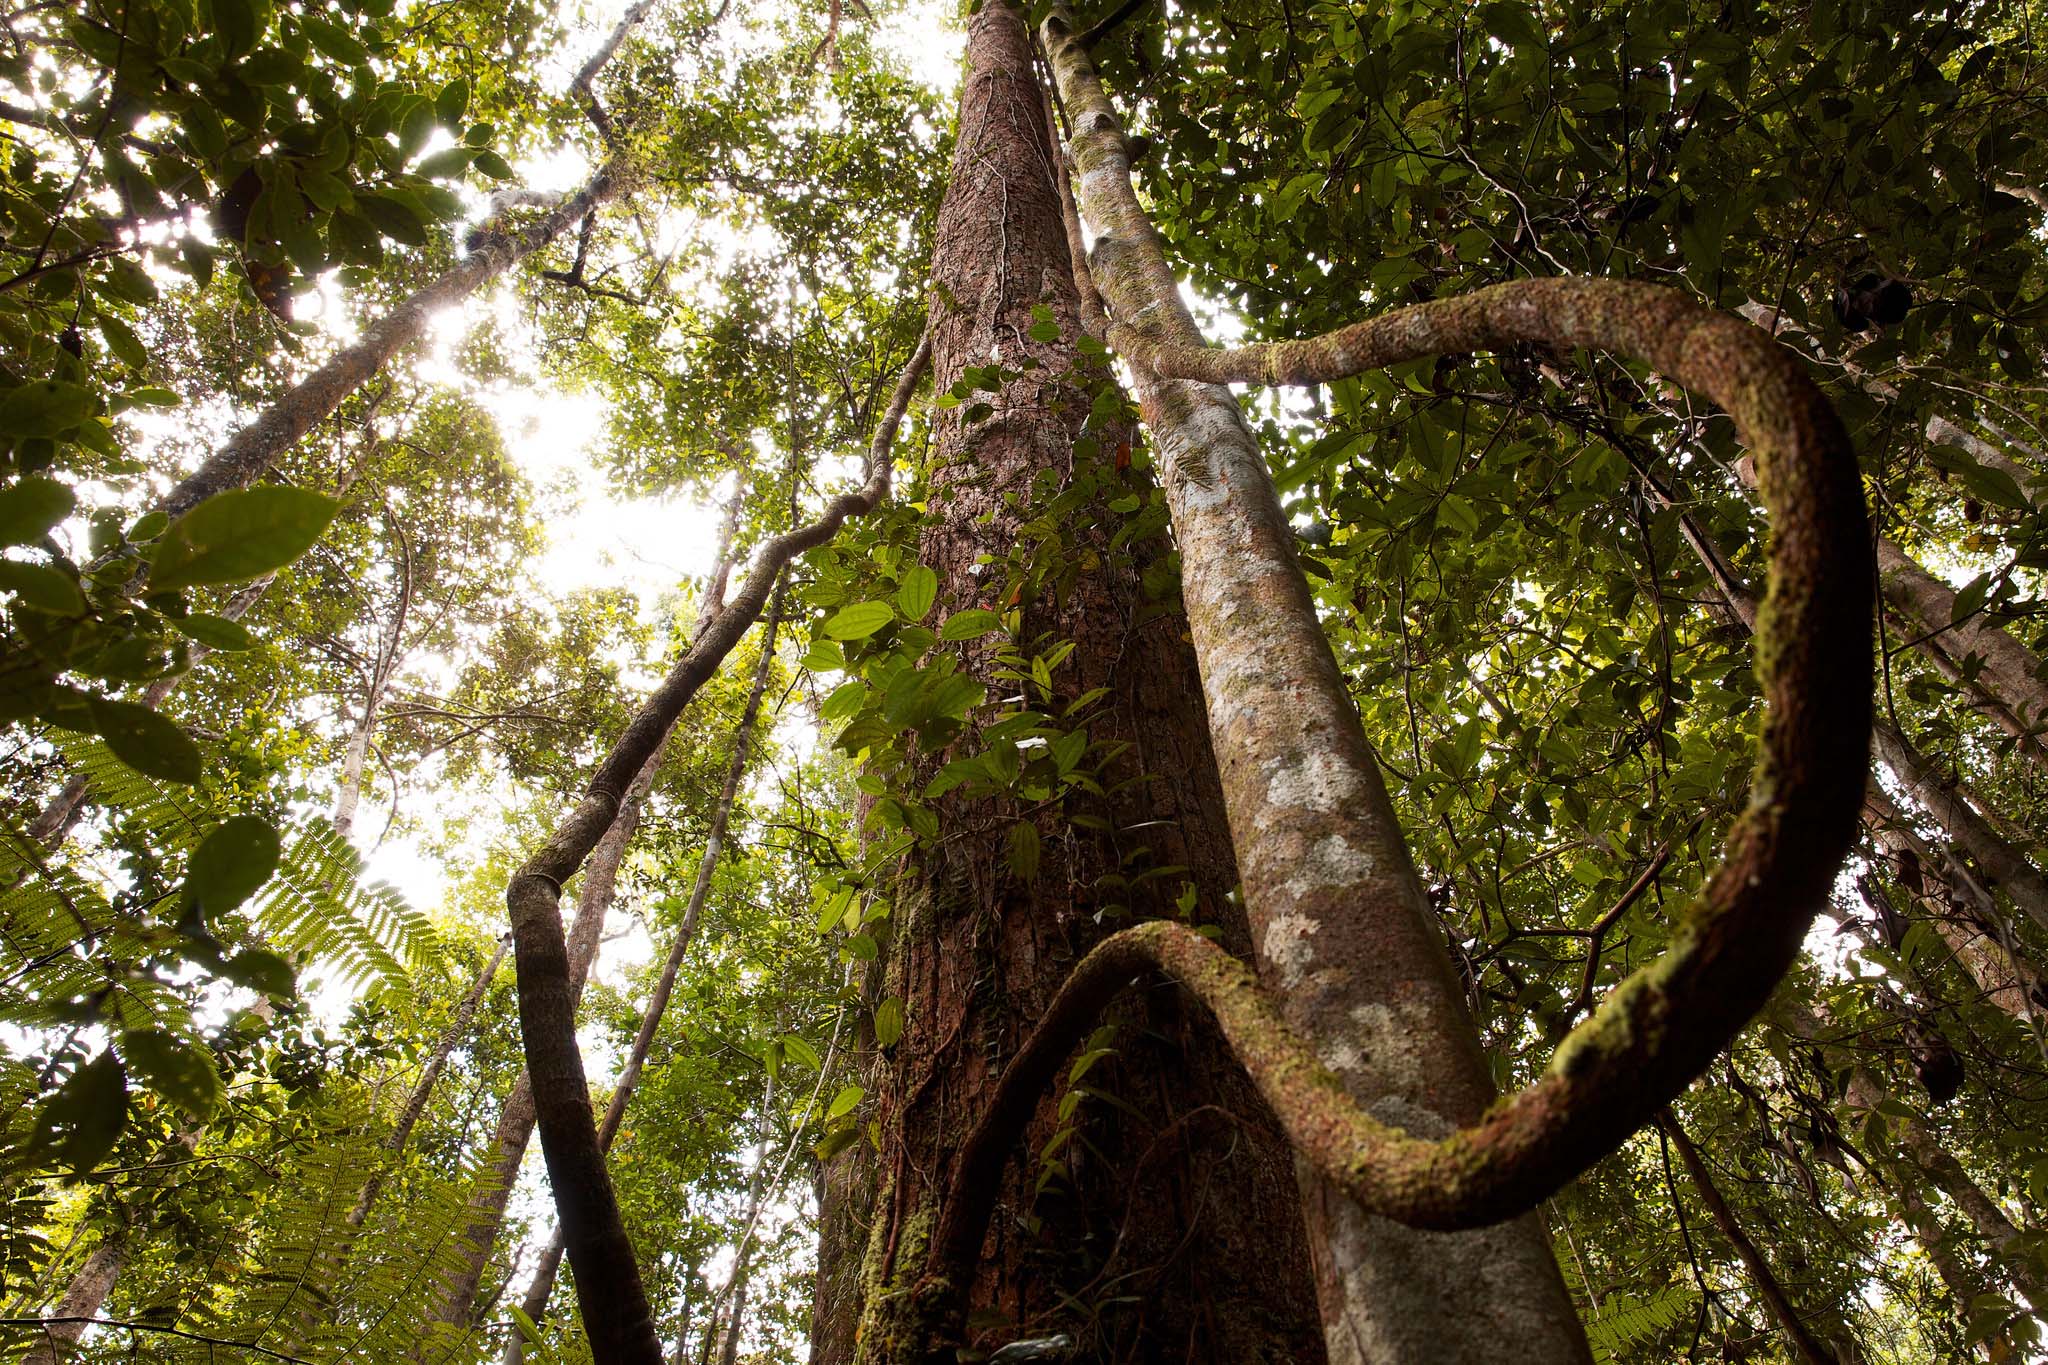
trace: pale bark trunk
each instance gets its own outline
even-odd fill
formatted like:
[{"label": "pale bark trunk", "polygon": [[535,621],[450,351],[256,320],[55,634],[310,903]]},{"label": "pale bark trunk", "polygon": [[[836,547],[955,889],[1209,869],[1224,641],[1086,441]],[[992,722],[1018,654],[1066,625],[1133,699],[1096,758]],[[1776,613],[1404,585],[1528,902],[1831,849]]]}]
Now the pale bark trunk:
[{"label": "pale bark trunk", "polygon": [[625,188],[626,176],[620,167],[608,162],[579,192],[563,199],[526,227],[508,232],[492,224],[472,236],[475,249],[366,328],[359,341],[338,351],[224,443],[164,498],[157,508],[174,518],[211,496],[252,485],[269,466],[425,330],[430,320],[522,261]]},{"label": "pale bark trunk", "polygon": [[[1940,781],[1931,764],[1902,734],[1881,719],[1873,723],[1873,755],[1891,770],[1912,797],[1948,834],[1988,880],[2003,889],[2021,911],[2044,927],[2048,927],[2048,879],[1979,814],[1975,806]],[[1712,538],[1680,508],[1681,531],[1726,600],[1728,610],[1745,629],[1754,632],[1757,616],[1757,600],[1732,570]],[[1645,485],[1666,507],[1677,507],[1665,491],[1646,481]]]},{"label": "pale bark trunk", "polygon": [[[1366,1110],[1423,1138],[1441,1138],[1476,1119],[1492,1097],[1491,1079],[1450,970],[1441,934],[1311,598],[1264,458],[1228,388],[1159,378],[1134,366],[1143,417],[1162,452],[1167,500],[1183,559],[1183,587],[1262,980],[1280,995],[1284,1018],[1317,1044],[1322,1060]],[[1348,1197],[1303,1167],[1302,1187],[1331,1362],[1495,1361],[1506,1342],[1529,1365],[1586,1361],[1588,1348],[1541,1227],[1532,1214],[1474,1232],[1425,1233],[1364,1212]],[[1095,231],[1094,278],[1113,314],[1175,344],[1203,346],[1157,235],[1133,193],[1125,135],[1061,4],[1042,30],[1069,117],[1080,214]]]},{"label": "pale bark trunk", "polygon": [[1925,921],[1931,925],[1987,1001],[2022,1024],[2048,1023],[2048,983],[2041,972],[2019,951],[1988,888],[1950,858],[1922,842],[1883,790],[1874,784],[1868,796],[1866,825],[1880,845],[1892,853],[1902,872],[1908,860],[1918,868],[1920,885],[1905,887],[1921,907]]},{"label": "pale bark trunk", "polygon": [[[1983,1289],[1976,1277],[1966,1270],[1956,1254],[1951,1235],[1912,1181],[1900,1181],[1895,1195],[1901,1220],[1928,1258],[1951,1298],[1964,1331],[1968,1330],[1970,1304]],[[1997,1359],[1988,1343],[1980,1343],[1971,1351],[1972,1359]]]},{"label": "pale bark trunk", "polygon": [[1765,1256],[1744,1228],[1716,1186],[1702,1156],[1678,1122],[1668,1112],[1659,1124],[1678,1154],[1699,1197],[1722,1234],[1744,1264],[1759,1296],[1791,1343],[1799,1358],[1809,1365],[1840,1365],[1836,1354],[1819,1340],[1795,1306]]},{"label": "pale bark trunk", "polygon": [[771,1072],[766,1083],[762,1107],[757,1126],[757,1153],[750,1181],[749,1202],[741,1239],[736,1249],[734,1264],[722,1296],[726,1301],[719,1365],[735,1365],[740,1335],[743,1328],[752,1252],[757,1240],[752,1234],[760,1219],[765,1193],[772,1119],[776,1086],[775,1075]]},{"label": "pale bark trunk", "polygon": [[[708,899],[729,823],[748,764],[750,743],[772,668],[781,604],[779,595],[770,607],[756,671],[735,734],[733,750],[723,785],[711,815],[691,894],[654,991],[645,1004],[636,1034],[598,1129],[599,1148],[608,1153],[636,1088]],[[532,1322],[539,1324],[545,1315],[565,1249],[559,1226],[551,1236],[520,1306]],[[506,1365],[520,1365],[525,1355],[523,1338],[516,1330],[507,1343]]]},{"label": "pale bark trunk", "polygon": [[1873,752],[1897,777],[1915,800],[1949,835],[1991,885],[2005,891],[2019,910],[2048,929],[2048,879],[2016,848],[2004,839],[1955,788],[1944,783],[1928,761],[1895,729],[1881,721],[1873,727]]},{"label": "pale bark trunk", "polygon": [[[111,1231],[95,1246],[77,1272],[72,1277],[53,1317],[74,1319],[97,1318],[129,1259],[131,1233],[125,1228]],[[79,1321],[53,1323],[43,1329],[40,1339],[30,1348],[21,1365],[56,1365],[68,1356],[68,1348],[76,1346],[89,1324]]]},{"label": "pale bark trunk", "polygon": [[400,548],[399,583],[390,618],[380,637],[363,696],[361,714],[352,728],[344,752],[342,771],[332,823],[345,840],[351,835],[361,793],[363,772],[379,715],[398,663],[413,592],[413,558],[410,539],[401,525],[390,525]]},{"label": "pale bark trunk", "polygon": [[[1919,1117],[1881,1114],[1882,1122],[1895,1127],[1900,1137],[1894,1152],[1870,1154],[1879,1161],[1904,1161],[1913,1169],[1901,1178],[1910,1181],[1915,1171],[1946,1195],[1984,1241],[1992,1259],[2038,1314],[2048,1314],[2048,1282],[2030,1256],[2026,1240],[2039,1234],[2019,1229]],[[1877,1115],[1885,1094],[1879,1082],[1862,1065],[1853,1065],[1842,1097],[1849,1108]],[[1824,1021],[1805,1007],[1794,1005],[1783,1016],[1791,1031],[1831,1055]]]},{"label": "pale bark trunk", "polygon": [[[1890,539],[1879,537],[1876,547],[1881,587],[1886,604],[1917,629],[1915,636],[1938,644],[1943,652],[1959,662],[1973,653],[1982,660],[1979,682],[2028,729],[2048,723],[2048,686],[2041,683],[2039,658],[2001,627],[1978,616],[1955,620],[1956,592],[1917,563]],[[2026,749],[2032,755],[2040,752],[2037,744]]]}]

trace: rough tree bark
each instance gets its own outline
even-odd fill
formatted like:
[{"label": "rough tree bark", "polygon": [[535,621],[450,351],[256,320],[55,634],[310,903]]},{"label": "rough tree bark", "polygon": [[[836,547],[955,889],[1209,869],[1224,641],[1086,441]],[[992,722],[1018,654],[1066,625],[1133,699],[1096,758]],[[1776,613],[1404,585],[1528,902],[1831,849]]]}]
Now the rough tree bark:
[{"label": "rough tree bark", "polygon": [[[875,1182],[844,1157],[827,1174],[814,1359],[838,1365],[858,1359],[901,1359],[915,1329],[892,1316],[908,1306],[946,1200],[962,1131],[987,1109],[1001,1067],[1043,1012],[1073,962],[1107,932],[1094,915],[1106,902],[1127,902],[1136,918],[1174,917],[1175,876],[1112,891],[1122,853],[1147,843],[1156,866],[1185,866],[1203,920],[1218,924],[1229,949],[1249,951],[1246,922],[1229,894],[1237,879],[1193,661],[1174,615],[1129,624],[1144,596],[1135,567],[1110,547],[1117,517],[1099,505],[1070,520],[1060,554],[1073,579],[1020,595],[1018,639],[1037,651],[1072,642],[1049,712],[1096,686],[1109,690],[1087,722],[1089,739],[1130,745],[1102,783],[1141,779],[1089,811],[1107,832],[950,793],[929,803],[946,838],[913,854],[895,894],[886,964],[868,979],[870,995],[902,997],[904,1036],[868,1066],[882,1139]],[[1036,1191],[1034,1155],[1056,1126],[1049,1094],[994,1181],[1001,1208],[965,1288],[981,1348],[1069,1332],[1084,1358],[1315,1362],[1322,1358],[1299,1208],[1284,1141],[1204,1016],[1169,989],[1134,998],[1091,1082],[1119,1103],[1086,1102],[1079,1139],[1061,1149],[1071,1178]],[[990,398],[993,414],[970,424],[962,407],[941,419],[919,560],[939,575],[941,610],[1008,607],[1005,568],[1031,504],[1068,478],[1089,396],[1076,383],[1077,295],[1030,38],[1016,8],[996,0],[970,18],[955,162],[936,226],[931,329],[935,389],[949,388],[969,366],[1038,367]],[[1042,851],[1034,877],[1011,870],[1004,849],[1020,819],[1034,821]],[[1052,310],[1061,339],[1032,340],[1034,304]],[[966,669],[991,682],[991,650],[969,649]],[[1104,1309],[1092,1323],[1062,1304],[1061,1294]]]}]

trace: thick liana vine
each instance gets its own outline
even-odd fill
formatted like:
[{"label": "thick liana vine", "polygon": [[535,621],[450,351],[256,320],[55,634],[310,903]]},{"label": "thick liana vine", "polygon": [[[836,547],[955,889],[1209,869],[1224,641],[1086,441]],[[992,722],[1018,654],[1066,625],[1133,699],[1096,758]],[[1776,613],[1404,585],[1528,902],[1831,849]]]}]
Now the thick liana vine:
[{"label": "thick liana vine", "polygon": [[[1239,845],[1293,808],[1325,813],[1334,862],[1360,868],[1318,889],[1310,868],[1262,885],[1247,849],[1246,892],[1256,918],[1266,895],[1261,976],[1182,927],[1154,922],[1118,933],[1084,958],[1018,1056],[964,1147],[911,1310],[929,1332],[952,1329],[988,1224],[998,1170],[1057,1068],[1115,993],[1149,970],[1161,970],[1202,1000],[1308,1163],[1369,1211],[1418,1228],[1486,1227],[1528,1211],[1656,1116],[1736,1036],[1792,963],[1853,836],[1869,757],[1873,561],[1855,453],[1831,406],[1795,360],[1759,329],[1660,287],[1591,279],[1532,279],[1389,313],[1317,339],[1215,351],[1202,343],[1132,186],[1125,137],[1062,5],[1041,29],[1071,115],[1080,208],[1098,232],[1094,263],[1112,316],[1109,340],[1134,365],[1147,419],[1164,450],[1169,501],[1187,565],[1189,610]],[[1667,953],[1623,981],[1560,1046],[1542,1079],[1441,1138],[1423,1137],[1375,1116],[1326,1061],[1296,995],[1330,992],[1289,958],[1299,942],[1318,963],[1347,928],[1372,927],[1372,906],[1345,906],[1330,890],[1357,895],[1407,861],[1398,831],[1386,831],[1377,774],[1353,785],[1354,815],[1330,805],[1348,734],[1358,726],[1321,646],[1289,673],[1282,638],[1316,627],[1291,549],[1268,533],[1285,525],[1269,478],[1231,397],[1213,384],[1324,383],[1401,361],[1527,346],[1604,351],[1647,366],[1720,404],[1752,451],[1772,529],[1767,590],[1757,624],[1756,668],[1768,705],[1749,802],[1728,836],[1722,862],[1680,920]],[[1277,618],[1248,645],[1228,639],[1250,605]],[[1291,775],[1326,727],[1333,752],[1318,770]]]},{"label": "thick liana vine", "polygon": [[815,520],[771,538],[761,549],[737,591],[637,712],[593,776],[582,799],[511,879],[505,892],[514,935],[522,1045],[534,1096],[543,1152],[569,1262],[579,1284],[582,1319],[596,1360],[657,1365],[663,1357],[629,1237],[607,1171],[575,1033],[575,1003],[559,906],[562,889],[611,825],[629,782],[672,729],[680,714],[760,615],[781,572],[795,556],[828,541],[848,518],[869,513],[889,495],[895,434],[930,360],[929,341],[919,340],[873,436],[864,483],[832,499]]}]

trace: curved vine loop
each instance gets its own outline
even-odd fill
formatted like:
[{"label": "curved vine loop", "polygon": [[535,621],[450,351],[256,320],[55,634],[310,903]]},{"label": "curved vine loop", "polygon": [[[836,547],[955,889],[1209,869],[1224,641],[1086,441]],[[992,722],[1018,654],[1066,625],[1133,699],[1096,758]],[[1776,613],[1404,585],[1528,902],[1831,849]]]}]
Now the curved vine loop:
[{"label": "curved vine loop", "polygon": [[1722,861],[1675,927],[1667,953],[1625,979],[1561,1045],[1539,1081],[1494,1103],[1473,1125],[1440,1140],[1422,1140],[1361,1110],[1244,964],[1178,924],[1154,921],[1115,934],[1083,958],[1002,1078],[996,1100],[964,1145],[921,1288],[922,1307],[939,1321],[971,1278],[1007,1153],[1064,1059],[1115,995],[1145,973],[1161,971],[1202,1000],[1301,1154],[1369,1211],[1415,1227],[1449,1230],[1487,1225],[1527,1212],[1650,1121],[1735,1037],[1789,968],[1852,840],[1868,769],[1874,569],[1856,456],[1832,407],[1791,356],[1757,328],[1659,287],[1583,278],[1522,281],[1393,312],[1315,339],[1224,350],[1167,344],[1125,325],[1110,328],[1112,344],[1161,378],[1222,383],[1322,383],[1403,361],[1531,344],[1605,351],[1647,365],[1724,407],[1754,455],[1771,527],[1768,585],[1756,627],[1756,669],[1768,704],[1749,801],[1728,835]]}]

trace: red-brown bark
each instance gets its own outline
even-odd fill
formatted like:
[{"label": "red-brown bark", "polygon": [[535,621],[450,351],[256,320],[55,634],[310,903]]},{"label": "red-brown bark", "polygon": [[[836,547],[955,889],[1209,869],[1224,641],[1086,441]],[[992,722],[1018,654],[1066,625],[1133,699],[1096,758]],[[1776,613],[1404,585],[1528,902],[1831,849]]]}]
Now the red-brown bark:
[{"label": "red-brown bark", "polygon": [[[1194,663],[1177,616],[1131,622],[1143,599],[1136,565],[1110,551],[1116,518],[1099,506],[1074,519],[1059,555],[1077,571],[1021,601],[1020,640],[1074,642],[1049,711],[1095,687],[1110,689],[1087,734],[1130,745],[1103,780],[1116,797],[1087,803],[1114,831],[1159,822],[1121,836],[1072,823],[1073,808],[1025,815],[1004,801],[939,798],[940,843],[915,853],[896,901],[882,993],[903,996],[906,1033],[870,1070],[881,1127],[880,1181],[864,1181],[857,1157],[827,1173],[827,1201],[873,1197],[871,1219],[828,1205],[815,1360],[842,1362],[852,1354],[850,1314],[865,1312],[860,1355],[887,1354],[892,1285],[914,1282],[924,1266],[920,1240],[939,1214],[960,1140],[988,1106],[998,1077],[1079,957],[1117,924],[1094,922],[1103,903],[1124,900],[1137,918],[1172,916],[1182,875],[1197,888],[1199,919],[1218,924],[1233,951],[1250,951],[1242,911],[1228,895],[1237,879]],[[1200,1010],[1167,989],[1127,997],[1109,1057],[1088,1078],[1118,1102],[1085,1101],[1079,1136],[1059,1151],[1070,1176],[1035,1192],[1038,1149],[1056,1129],[1048,1095],[1001,1174],[997,1212],[970,1294],[972,1337],[982,1349],[1067,1332],[1084,1358],[1318,1362],[1323,1355],[1291,1161],[1272,1120]],[[937,230],[931,327],[935,388],[946,389],[971,365],[1041,366],[1006,386],[983,421],[942,416],[920,560],[939,574],[941,611],[1002,606],[1004,570],[1042,474],[1068,475],[1088,397],[1071,383],[1081,322],[1040,92],[1021,15],[1004,4],[986,4],[971,22],[958,147]],[[1035,877],[1024,879],[1005,862],[1005,841],[1020,816],[1037,822],[1043,850]],[[1146,863],[1189,870],[1111,893],[1103,881],[1140,842],[1152,847]],[[1032,342],[1033,305],[1051,308],[1062,339]],[[987,654],[970,653],[968,667],[989,679]],[[853,1293],[848,1282],[864,1254],[867,1273]]]}]

